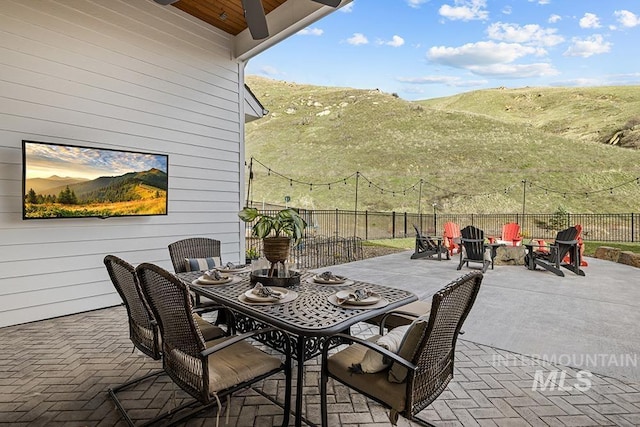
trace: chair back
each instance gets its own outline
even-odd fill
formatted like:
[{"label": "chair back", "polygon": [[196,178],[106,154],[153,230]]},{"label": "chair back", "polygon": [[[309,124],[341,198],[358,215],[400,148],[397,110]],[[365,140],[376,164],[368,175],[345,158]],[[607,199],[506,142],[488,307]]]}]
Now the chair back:
[{"label": "chair back", "polygon": [[126,308],[129,322],[130,338],[134,345],[142,352],[155,360],[159,360],[161,356],[159,329],[149,306],[141,290],[135,270],[133,266],[120,258],[113,255],[107,255],[104,259],[104,263],[113,284],[121,298]]},{"label": "chair back", "polygon": [[443,237],[445,237],[451,239],[457,238],[461,237],[461,231],[457,223],[451,222],[447,222],[443,224],[444,230]]},{"label": "chair back", "polygon": [[478,261],[483,261],[485,251],[484,234],[483,230],[470,225],[461,230],[461,243],[464,247],[466,254],[466,259]]},{"label": "chair back", "polygon": [[415,223],[413,226],[415,230],[416,234],[416,251],[422,251],[420,252],[428,251],[432,251],[437,250],[437,245],[435,241],[429,237],[422,235]]},{"label": "chair back", "polygon": [[407,379],[408,392],[406,408],[413,416],[433,402],[442,392],[453,377],[455,348],[458,335],[463,324],[475,301],[484,275],[479,272],[472,272],[453,281],[436,293],[433,297],[429,319],[422,338],[418,340],[416,351],[412,361],[418,367]]},{"label": "chair back", "polygon": [[443,242],[444,246],[448,249],[450,254],[452,255],[456,249],[459,249],[459,246],[456,240],[461,237],[460,229],[457,223],[451,222],[446,222],[443,226],[444,230],[443,233]]},{"label": "chair back", "polygon": [[551,259],[555,261],[556,259],[559,263],[567,254],[572,254],[572,248],[578,244],[577,238],[579,234],[578,227],[573,226],[558,232],[554,243],[551,247]]},{"label": "chair back", "polygon": [[205,348],[205,341],[193,317],[191,298],[187,285],[171,273],[153,264],[142,263],[136,269],[142,289],[159,324],[162,337],[163,363],[165,370],[175,383],[192,396],[204,403],[209,401],[207,366],[206,358],[201,358],[200,354]]},{"label": "chair back", "polygon": [[520,228],[519,224],[515,223],[508,223],[503,226],[502,231],[501,240],[515,246],[517,242],[521,241],[522,239],[520,235]]},{"label": "chair back", "polygon": [[187,270],[185,259],[188,258],[197,258],[220,257],[221,247],[220,241],[215,239],[200,237],[189,238],[174,242],[168,245],[169,253],[175,272],[178,273],[186,272]]}]

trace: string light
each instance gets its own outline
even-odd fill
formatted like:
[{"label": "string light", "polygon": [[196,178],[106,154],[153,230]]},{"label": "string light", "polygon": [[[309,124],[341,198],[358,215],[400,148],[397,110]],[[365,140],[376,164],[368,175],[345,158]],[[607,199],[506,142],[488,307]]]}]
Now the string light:
[{"label": "string light", "polygon": [[[408,191],[416,191],[418,183],[427,185],[438,191],[445,193],[449,196],[488,197],[502,192],[502,190],[484,193],[459,193],[448,190],[432,183],[421,178],[418,182],[411,185],[403,189],[386,189],[372,181],[365,176],[361,172],[356,172],[350,175],[328,183],[311,183],[298,180],[279,173],[252,157],[252,161],[264,167],[267,171],[267,176],[275,175],[283,178],[289,181],[291,188],[294,182],[301,184],[309,185],[309,190],[312,191],[313,185],[320,186],[327,186],[330,191],[331,185],[341,182],[347,186],[347,181],[356,175],[367,181],[369,188],[377,188],[382,194],[391,193],[394,198],[396,193],[406,196]],[[640,176],[627,181],[623,182],[615,186],[602,189],[583,192],[567,192],[563,190],[556,190],[538,185],[529,180],[523,180],[520,182],[525,182],[529,184],[529,188],[537,188],[544,190],[544,194],[555,193],[561,195],[565,200],[569,194],[583,194],[587,198],[592,194],[601,193],[608,190],[611,195],[614,195],[614,190],[634,182],[640,186]],[[515,185],[512,185],[504,189],[504,194],[508,194]],[[253,179],[253,170],[249,170],[249,180]]]}]

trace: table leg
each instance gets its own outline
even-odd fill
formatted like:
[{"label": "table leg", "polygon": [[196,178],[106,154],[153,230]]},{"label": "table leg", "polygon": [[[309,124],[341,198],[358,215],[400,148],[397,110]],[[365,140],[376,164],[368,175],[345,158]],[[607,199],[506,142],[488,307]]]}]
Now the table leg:
[{"label": "table leg", "polygon": [[302,423],[302,406],[303,390],[304,380],[305,344],[306,338],[303,336],[298,336],[296,352],[297,354],[297,375],[296,384],[295,407],[295,427],[301,427]]}]

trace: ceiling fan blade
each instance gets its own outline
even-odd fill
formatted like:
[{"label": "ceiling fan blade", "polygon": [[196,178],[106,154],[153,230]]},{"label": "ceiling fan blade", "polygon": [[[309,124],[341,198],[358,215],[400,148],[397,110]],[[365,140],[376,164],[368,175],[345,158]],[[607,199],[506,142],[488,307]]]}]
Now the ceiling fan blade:
[{"label": "ceiling fan blade", "polygon": [[157,3],[164,6],[172,4],[178,1],[179,0],[153,0]]},{"label": "ceiling fan blade", "polygon": [[336,7],[341,3],[341,0],[312,0],[318,3],[320,3],[327,6]]},{"label": "ceiling fan blade", "polygon": [[269,34],[266,18],[261,0],[242,0],[245,19],[253,39],[257,40],[267,38]]}]

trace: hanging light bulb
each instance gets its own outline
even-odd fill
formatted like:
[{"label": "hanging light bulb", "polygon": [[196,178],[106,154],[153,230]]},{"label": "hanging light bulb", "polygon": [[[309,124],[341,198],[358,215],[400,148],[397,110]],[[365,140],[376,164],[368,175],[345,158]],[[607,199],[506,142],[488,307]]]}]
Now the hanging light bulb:
[{"label": "hanging light bulb", "polygon": [[293,182],[291,178],[290,180],[290,186],[294,185],[293,184]]},{"label": "hanging light bulb", "polygon": [[272,169],[268,168],[268,176],[270,176],[271,170]]},{"label": "hanging light bulb", "polygon": [[328,187],[328,189],[331,190],[331,185],[329,182]]},{"label": "hanging light bulb", "polygon": [[613,195],[614,193],[613,192],[613,188],[610,188],[610,194]]},{"label": "hanging light bulb", "polygon": [[310,190],[311,192],[313,188],[313,184],[309,184],[310,186]]}]

